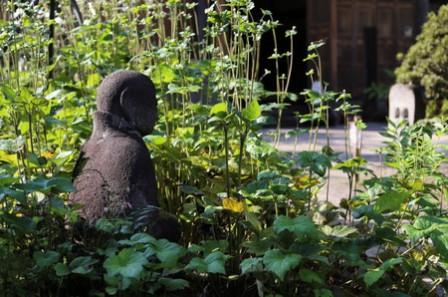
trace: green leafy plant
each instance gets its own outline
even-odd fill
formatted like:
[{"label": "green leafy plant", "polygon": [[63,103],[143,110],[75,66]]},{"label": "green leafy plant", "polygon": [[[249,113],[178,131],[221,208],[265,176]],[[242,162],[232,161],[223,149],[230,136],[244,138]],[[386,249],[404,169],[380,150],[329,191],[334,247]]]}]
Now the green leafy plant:
[{"label": "green leafy plant", "polygon": [[[368,172],[366,159],[349,157],[348,120],[359,112],[359,107],[350,103],[350,94],[333,92],[324,80],[319,50],[324,42],[310,43],[306,60],[311,66],[308,76],[321,84],[320,91],[306,90],[299,96],[288,91],[294,62],[293,45],[296,28],[288,30],[285,37],[290,43],[290,49],[282,53],[278,50],[276,29],[280,25],[271,13],[263,10],[258,20],[252,16],[256,6],[249,0],[214,1],[205,12],[206,25],[199,29],[196,4],[178,0],[142,2],[128,1],[91,1],[80,8],[81,18],[74,16],[70,7],[75,1],[60,1],[55,20],[48,20],[46,3],[22,3],[7,1],[6,10],[1,10],[0,47],[0,255],[0,295],[5,296],[337,296],[431,296],[448,289],[445,278],[448,258],[446,204],[447,184],[442,165],[446,162],[444,146],[433,144],[432,137],[446,133],[447,127],[444,121],[423,121],[411,126],[391,123],[385,132],[385,165],[396,170],[390,177],[378,177],[371,174],[360,180],[360,174]],[[75,207],[68,205],[67,196],[73,189],[70,176],[79,146],[89,136],[96,88],[106,74],[120,68],[131,68],[148,74],[156,85],[160,118],[153,134],[144,138],[156,165],[160,205],[177,217],[182,227],[182,240],[176,243],[146,235],[138,212],[129,217],[103,218],[90,225],[83,223]],[[305,113],[297,113],[297,127],[289,135],[297,138],[304,131],[309,133],[308,150],[286,154],[275,149],[281,138],[280,119],[288,100],[302,100],[310,109]],[[325,201],[315,199],[330,178],[330,170],[342,170],[350,182],[346,199],[337,206]],[[343,115],[346,134],[344,155],[337,154],[330,148],[329,119],[331,109]],[[262,73],[259,63],[262,36],[271,35],[276,48],[271,56],[276,68]],[[273,109],[279,120],[271,143],[266,141],[263,127]],[[276,83],[276,90],[265,90],[262,81],[272,71]],[[324,128],[327,145],[317,152],[317,135]],[[262,104],[264,97],[275,97],[275,103]],[[49,44],[53,44],[54,55],[48,60]],[[54,26],[55,34],[50,38],[49,27]]]},{"label": "green leafy plant", "polygon": [[416,42],[408,51],[405,55],[399,57],[401,60],[401,65],[396,69],[395,73],[399,82],[424,87],[426,98],[435,102],[435,109],[432,115],[439,115],[442,111],[443,101],[448,99],[448,89],[446,85],[447,76],[444,70],[447,68],[448,62],[446,58],[446,49],[448,45],[448,32],[445,25],[448,19],[448,5],[442,5],[437,13],[430,13],[427,21],[423,27],[422,32],[417,38]]}]

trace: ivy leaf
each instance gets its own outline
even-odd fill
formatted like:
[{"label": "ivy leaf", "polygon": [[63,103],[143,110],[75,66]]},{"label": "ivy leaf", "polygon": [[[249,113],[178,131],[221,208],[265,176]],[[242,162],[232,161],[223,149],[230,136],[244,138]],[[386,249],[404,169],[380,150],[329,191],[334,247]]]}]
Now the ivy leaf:
[{"label": "ivy leaf", "polygon": [[287,272],[296,267],[300,264],[302,257],[297,254],[284,254],[281,250],[277,249],[273,249],[266,252],[263,258],[263,262],[265,265],[267,270],[274,273],[280,280],[283,280]]},{"label": "ivy leaf", "polygon": [[249,121],[253,121],[257,119],[261,114],[261,108],[257,100],[254,99],[247,105],[245,109],[243,109],[242,114],[245,119]]},{"label": "ivy leaf", "polygon": [[401,205],[409,198],[410,194],[407,192],[403,192],[393,191],[394,190],[387,192],[380,196],[376,203],[373,209],[377,212],[395,211],[400,209]]},{"label": "ivy leaf", "polygon": [[121,251],[116,255],[109,258],[105,261],[103,266],[111,276],[120,275],[125,278],[138,278],[143,270],[143,265],[147,264],[148,262],[146,258],[142,252],[138,252],[131,248],[126,248]]}]

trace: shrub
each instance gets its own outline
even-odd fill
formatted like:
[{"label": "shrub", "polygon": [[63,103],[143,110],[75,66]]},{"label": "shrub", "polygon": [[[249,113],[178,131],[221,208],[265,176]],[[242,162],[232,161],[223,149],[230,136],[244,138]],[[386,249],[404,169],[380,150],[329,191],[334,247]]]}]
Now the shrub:
[{"label": "shrub", "polygon": [[448,5],[442,5],[437,13],[431,13],[427,22],[423,27],[422,32],[417,38],[416,42],[402,58],[402,63],[395,71],[398,82],[420,86],[424,88],[427,99],[436,101],[436,106],[435,113],[440,113],[443,101],[448,99],[448,25]]}]

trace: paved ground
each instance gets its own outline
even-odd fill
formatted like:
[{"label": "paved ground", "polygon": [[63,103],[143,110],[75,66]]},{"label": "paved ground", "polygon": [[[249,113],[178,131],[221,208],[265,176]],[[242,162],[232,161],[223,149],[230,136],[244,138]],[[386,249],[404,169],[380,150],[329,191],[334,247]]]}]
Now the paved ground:
[{"label": "paved ground", "polygon": [[[371,123],[367,125],[367,129],[362,132],[362,147],[361,154],[368,162],[368,167],[374,171],[377,176],[386,176],[392,174],[393,170],[384,166],[382,160],[382,156],[378,153],[378,149],[383,146],[384,137],[379,134],[387,127],[383,124]],[[329,200],[337,205],[340,200],[347,197],[348,193],[348,180],[345,174],[338,170],[331,170],[330,175]],[[339,126],[330,128],[330,142],[331,146],[336,152],[341,153],[341,157],[344,157],[345,143],[344,130],[342,126]],[[294,138],[286,139],[283,135],[280,141],[279,149],[283,151],[295,152]],[[303,135],[298,138],[297,152],[309,150],[308,141],[308,135]],[[321,131],[318,136],[316,149],[321,149],[326,143],[325,131]],[[326,200],[326,185],[320,192],[318,196],[319,200]],[[444,136],[439,139],[434,140],[448,144],[448,136]],[[286,134],[289,130],[283,129],[282,135]]]}]

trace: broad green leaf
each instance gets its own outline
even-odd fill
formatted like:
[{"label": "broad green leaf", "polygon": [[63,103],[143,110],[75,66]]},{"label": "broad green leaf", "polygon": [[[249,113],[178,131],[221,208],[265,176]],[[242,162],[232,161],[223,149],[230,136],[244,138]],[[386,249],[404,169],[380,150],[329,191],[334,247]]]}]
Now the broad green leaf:
[{"label": "broad green leaf", "polygon": [[215,115],[221,113],[227,113],[228,110],[227,103],[223,102],[219,103],[218,103],[214,105],[213,105],[210,111],[210,115]]},{"label": "broad green leaf", "polygon": [[391,258],[383,263],[380,267],[374,269],[369,271],[364,274],[364,281],[368,287],[372,286],[375,283],[391,268],[396,265],[402,263],[402,258]]},{"label": "broad green leaf", "polygon": [[387,271],[388,270],[392,267],[403,262],[403,259],[401,258],[391,258],[384,262],[381,266],[381,268]]},{"label": "broad green leaf", "polygon": [[108,295],[116,295],[117,291],[118,293],[118,288],[112,287],[106,287],[106,289],[105,290]]},{"label": "broad green leaf", "polygon": [[17,190],[5,187],[0,187],[0,201],[6,197],[11,197],[13,198],[19,202],[24,205],[26,204],[26,196],[24,191]]},{"label": "broad green leaf", "polygon": [[305,282],[308,283],[316,283],[322,285],[324,284],[324,282],[320,275],[317,273],[311,270],[307,269],[303,268],[305,269],[300,269],[299,274],[300,279]]},{"label": "broad green leaf", "polygon": [[204,260],[204,259],[197,257],[195,257],[191,259],[189,263],[185,268],[185,269],[190,270],[195,270],[201,273],[207,273],[208,271],[207,263]]},{"label": "broad green leaf", "polygon": [[306,168],[310,168],[312,172],[313,172],[322,177],[325,175],[327,169],[331,167],[331,162],[328,156],[324,154],[318,152],[310,151],[304,151],[299,153],[298,157],[301,167]]},{"label": "broad green leaf", "polygon": [[70,272],[66,264],[62,263],[56,263],[58,264],[54,265],[54,269],[58,277],[62,277],[66,276],[70,274]]},{"label": "broad green leaf", "polygon": [[248,258],[246,259],[245,259],[241,262],[240,267],[243,275],[244,274],[254,272],[258,272],[263,271],[263,263],[262,265],[263,258]]},{"label": "broad green leaf", "polygon": [[103,266],[111,276],[120,275],[125,278],[138,278],[143,270],[143,265],[146,265],[148,262],[143,253],[135,250],[131,248],[126,248],[121,251],[116,255],[109,258],[104,262]]},{"label": "broad green leaf", "polygon": [[166,143],[167,142],[167,138],[163,136],[157,135],[149,135],[144,138],[144,139],[157,146],[160,146]]},{"label": "broad green leaf", "polygon": [[208,255],[205,259],[197,257],[193,258],[190,262],[186,267],[186,269],[196,270],[201,273],[216,273],[225,274],[225,261],[229,258],[221,252],[217,251]]},{"label": "broad green leaf", "polygon": [[33,257],[37,266],[41,269],[48,267],[58,262],[60,255],[59,253],[55,251],[41,252],[34,252]]},{"label": "broad green leaf", "polygon": [[89,256],[84,256],[82,257],[78,257],[71,261],[70,265],[69,263],[69,268],[71,272],[78,274],[86,274],[92,271],[93,269],[93,265],[99,261]]},{"label": "broad green leaf", "polygon": [[407,192],[389,191],[380,196],[376,203],[374,207],[374,210],[378,212],[395,211],[399,210],[404,202],[409,198],[410,194]]},{"label": "broad green leaf", "polygon": [[267,271],[273,272],[280,280],[283,280],[287,272],[288,272],[296,267],[300,264],[302,258],[300,255],[291,253],[287,254],[278,249],[273,249],[266,252],[263,258],[263,262],[265,266]]},{"label": "broad green leaf", "polygon": [[253,121],[257,119],[261,114],[261,108],[257,100],[255,100],[255,99],[251,101],[246,108],[243,109],[242,114],[245,119],[249,121]]},{"label": "broad green leaf", "polygon": [[153,248],[157,258],[159,259],[164,266],[172,266],[177,263],[178,259],[184,255],[185,253],[185,249],[181,246],[175,243],[169,242],[169,241],[165,239],[161,239],[151,245]]},{"label": "broad green leaf", "polygon": [[207,263],[207,271],[211,273],[218,273],[225,274],[225,267],[224,265],[227,258],[223,253],[218,251],[219,252],[214,252],[210,254],[205,258],[205,262]]},{"label": "broad green leaf", "polygon": [[154,83],[158,85],[164,83],[170,83],[175,80],[176,75],[173,69],[169,66],[165,64],[158,64],[154,70],[151,76],[152,79]]},{"label": "broad green leaf", "polygon": [[315,289],[313,290],[314,296],[315,297],[332,297],[334,296],[332,292],[330,290],[326,289]]},{"label": "broad green leaf", "polygon": [[172,291],[181,290],[189,286],[189,282],[183,279],[178,279],[164,278],[160,278],[158,281],[161,285],[165,287],[168,291]]},{"label": "broad green leaf", "polygon": [[7,85],[2,85],[0,88],[1,91],[5,99],[10,100],[8,101],[15,102],[16,100],[17,95],[16,93],[12,88]]},{"label": "broad green leaf", "polygon": [[383,276],[385,272],[383,269],[377,269],[379,268],[372,270],[365,273],[364,276],[364,281],[368,287],[372,286],[375,283]]},{"label": "broad green leaf", "polygon": [[94,73],[89,75],[88,74],[87,81],[87,87],[97,87],[100,83],[102,79],[101,75],[98,73]]},{"label": "broad green leaf", "polygon": [[272,179],[280,177],[280,174],[278,172],[272,171],[260,171],[257,176],[257,180],[272,180]]},{"label": "broad green leaf", "polygon": [[436,231],[431,234],[431,239],[437,251],[443,258],[448,259],[448,234],[440,232],[441,231]]},{"label": "broad green leaf", "polygon": [[246,211],[245,214],[246,219],[250,224],[256,231],[261,232],[263,228],[262,229],[262,225],[256,214],[252,212],[248,211]]},{"label": "broad green leaf", "polygon": [[148,234],[144,233],[138,233],[131,236],[130,240],[135,243],[144,243],[142,244],[149,243],[155,243],[157,240],[153,237]]},{"label": "broad green leaf", "polygon": [[225,252],[227,249],[229,244],[227,240],[204,240],[206,241],[202,241],[198,244],[194,244],[189,247],[189,251],[193,253],[202,252],[206,253],[204,254],[209,254],[213,252],[214,251],[221,250],[219,251]]},{"label": "broad green leaf", "polygon": [[57,190],[60,192],[74,192],[74,190],[75,190],[71,181],[69,180],[71,179],[60,177],[54,177],[50,179],[49,179],[47,183],[47,187],[56,189]]},{"label": "broad green leaf", "polygon": [[247,248],[249,252],[258,255],[264,255],[265,251],[269,249],[274,243],[275,245],[275,240],[269,237],[264,237],[251,241],[247,241],[243,243],[243,246]]},{"label": "broad green leaf", "polygon": [[25,184],[19,185],[20,188],[26,191],[32,192],[35,191],[46,193],[54,189],[60,192],[72,192],[75,190],[72,183],[68,178],[62,177],[55,177],[49,178],[39,177]]},{"label": "broad green leaf", "polygon": [[276,233],[279,233],[285,230],[292,232],[298,235],[306,235],[310,237],[315,238],[317,234],[317,229],[315,225],[312,220],[308,217],[304,216],[300,216],[292,218],[285,216],[280,216],[274,221],[273,228]]},{"label": "broad green leaf", "polygon": [[337,226],[333,227],[331,232],[329,235],[340,238],[343,238],[355,233],[357,233],[357,229],[355,227],[347,226],[341,225],[343,226]]}]

